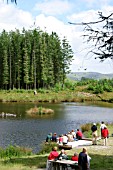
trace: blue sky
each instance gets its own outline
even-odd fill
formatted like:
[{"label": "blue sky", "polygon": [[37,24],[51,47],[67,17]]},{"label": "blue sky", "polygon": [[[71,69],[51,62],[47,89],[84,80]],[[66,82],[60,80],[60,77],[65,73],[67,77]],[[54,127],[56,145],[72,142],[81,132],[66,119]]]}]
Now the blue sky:
[{"label": "blue sky", "polygon": [[83,35],[83,28],[84,27],[71,25],[67,22],[86,22],[93,21],[98,19],[98,14],[97,16],[98,11],[102,11],[103,13],[107,15],[113,12],[113,1],[111,0],[17,0],[17,5],[9,3],[9,5],[6,4],[6,0],[4,0],[3,4],[3,0],[0,0],[0,32],[4,29],[8,31],[13,30],[16,28],[22,29],[24,26],[26,29],[33,28],[34,26],[34,21],[35,23],[35,27],[40,27],[41,29],[50,33],[54,30],[62,39],[65,35],[66,36],[74,52],[74,59],[70,68],[73,72],[76,71],[83,71],[87,68],[86,72],[93,71],[91,72],[109,73],[113,73],[113,61],[109,60],[104,61],[106,62],[101,63],[97,60],[94,59],[95,56],[88,56],[86,55],[88,51],[89,47],[89,45],[85,43],[81,35]]}]

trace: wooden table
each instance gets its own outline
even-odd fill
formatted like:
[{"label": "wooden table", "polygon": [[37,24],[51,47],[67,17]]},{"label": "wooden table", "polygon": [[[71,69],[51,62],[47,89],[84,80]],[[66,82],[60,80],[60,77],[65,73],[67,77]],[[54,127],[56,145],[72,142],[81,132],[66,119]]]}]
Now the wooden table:
[{"label": "wooden table", "polygon": [[49,170],[72,170],[70,169],[78,170],[78,161],[65,160],[64,159],[55,161],[51,160],[49,161],[50,165],[48,169]]}]

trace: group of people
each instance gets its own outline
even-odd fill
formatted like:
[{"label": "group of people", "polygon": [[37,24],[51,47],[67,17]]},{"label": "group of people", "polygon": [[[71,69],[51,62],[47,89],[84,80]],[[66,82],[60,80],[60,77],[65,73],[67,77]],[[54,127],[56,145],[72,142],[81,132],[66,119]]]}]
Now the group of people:
[{"label": "group of people", "polygon": [[56,135],[58,134],[54,133],[55,134],[49,133],[46,138],[46,142],[50,142],[50,141],[54,142],[58,142],[60,144],[68,144],[66,143],[71,142],[75,140],[79,140],[82,139],[83,135],[81,131],[80,131],[78,128],[76,132],[73,130],[72,130],[66,134],[63,134],[58,136]]},{"label": "group of people", "polygon": [[[51,142],[49,141],[60,143],[58,144],[62,144],[64,145],[75,140],[79,140],[83,138],[83,133],[78,129],[77,128],[76,132],[73,130],[72,130],[66,134],[60,135],[58,136],[55,132],[54,134],[50,133],[48,134],[46,138],[46,142]],[[102,121],[100,126],[100,130],[101,134],[100,133],[101,139],[104,139],[104,144],[106,147],[107,143],[107,140],[109,136],[109,132],[107,127],[105,123]],[[97,131],[97,127],[96,123],[93,123],[92,127],[91,125],[92,137],[92,143],[93,145],[97,145],[98,134]]]},{"label": "group of people", "polygon": [[[74,154],[71,158],[72,161],[74,161],[78,162],[78,166],[80,170],[90,170],[90,163],[91,157],[88,155],[87,150],[85,147],[81,150],[83,151],[79,153],[80,154],[74,153]],[[64,149],[62,149],[60,153],[58,153],[56,145],[55,148],[54,146],[48,157],[47,164],[47,169],[51,169],[50,166],[51,166],[51,162],[48,161],[53,160],[57,161],[55,160],[61,160],[63,159],[68,160],[68,157]]]},{"label": "group of people", "polygon": [[[102,121],[100,126],[101,138],[102,139],[104,139],[104,144],[106,147],[107,143],[107,139],[109,136],[109,132],[107,127],[103,121]],[[97,137],[98,139],[97,127],[96,123],[93,123],[92,128],[91,126],[92,134],[92,143],[93,145],[97,145]]]}]

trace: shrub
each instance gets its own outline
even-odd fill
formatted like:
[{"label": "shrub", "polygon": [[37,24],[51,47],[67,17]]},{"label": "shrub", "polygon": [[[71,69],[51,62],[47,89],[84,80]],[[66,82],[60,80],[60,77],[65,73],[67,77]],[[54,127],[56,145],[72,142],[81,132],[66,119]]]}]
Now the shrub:
[{"label": "shrub", "polygon": [[42,143],[41,147],[41,151],[38,152],[38,154],[42,154],[49,153],[51,152],[53,147],[55,146],[59,147],[57,146],[59,145],[53,142],[50,142],[46,144],[44,143]]},{"label": "shrub", "polygon": [[91,125],[92,124],[88,123],[83,125],[82,124],[81,129],[83,133],[87,131],[91,130]]}]

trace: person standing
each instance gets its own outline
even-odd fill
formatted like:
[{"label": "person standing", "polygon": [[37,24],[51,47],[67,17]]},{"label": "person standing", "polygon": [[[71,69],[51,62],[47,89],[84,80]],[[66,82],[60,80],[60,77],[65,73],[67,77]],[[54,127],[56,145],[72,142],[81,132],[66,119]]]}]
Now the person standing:
[{"label": "person standing", "polygon": [[105,127],[106,127],[105,123],[102,121],[100,126],[101,134],[101,139],[102,137],[102,131],[104,128]]},{"label": "person standing", "polygon": [[90,163],[91,157],[87,154],[89,153],[86,153],[87,155],[88,166],[88,170],[90,170]]},{"label": "person standing", "polygon": [[107,127],[104,127],[104,129],[102,129],[102,137],[104,140],[104,146],[108,145],[107,144],[107,139],[109,135],[109,131],[108,131]]},{"label": "person standing", "polygon": [[82,151],[82,152],[79,153],[78,161],[78,165],[80,170],[88,170],[88,162],[87,153],[87,149],[84,147]]},{"label": "person standing", "polygon": [[93,145],[97,145],[97,135],[98,137],[97,132],[97,128],[96,123],[93,123],[92,128],[91,126],[92,134],[92,143]]}]

